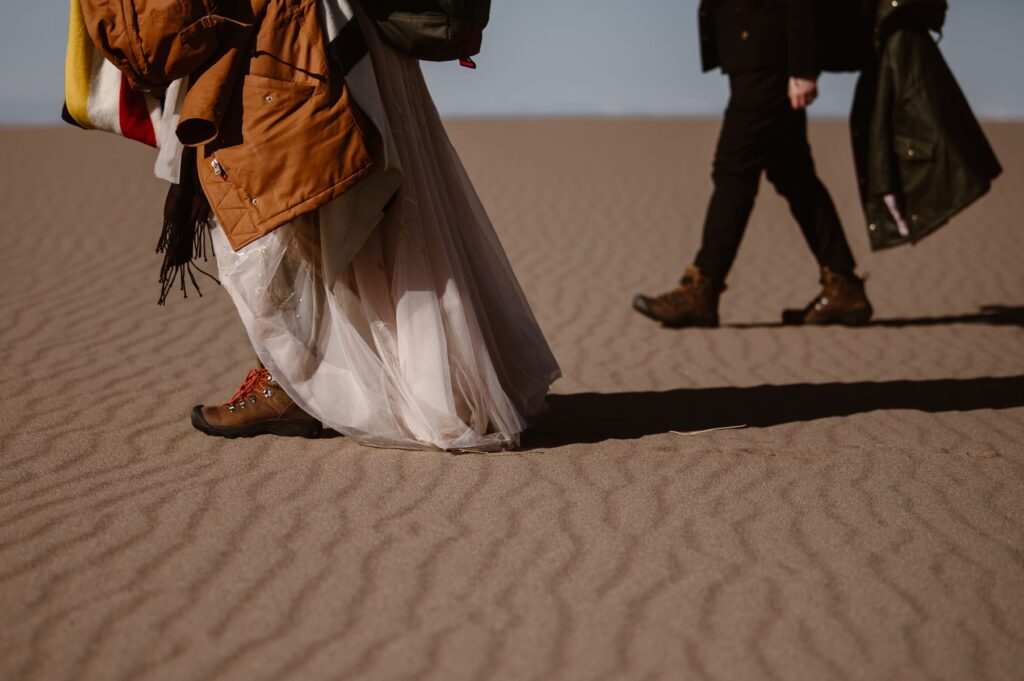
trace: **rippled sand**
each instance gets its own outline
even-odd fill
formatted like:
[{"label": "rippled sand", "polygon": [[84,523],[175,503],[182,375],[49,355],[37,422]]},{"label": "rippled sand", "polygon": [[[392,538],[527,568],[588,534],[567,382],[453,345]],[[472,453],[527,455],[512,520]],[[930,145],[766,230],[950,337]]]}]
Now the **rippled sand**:
[{"label": "rippled sand", "polygon": [[[203,297],[156,307],[161,184],[150,176],[150,151],[119,139],[74,131],[0,131],[0,347],[5,355],[0,380],[0,678],[5,681],[207,679],[697,679],[1018,680],[1024,674],[1024,124],[988,127],[1007,170],[990,197],[917,247],[871,255],[860,218],[844,125],[816,123],[811,136],[821,174],[832,189],[869,285],[880,322],[856,330],[783,328],[775,324],[782,307],[806,303],[816,290],[816,268],[782,202],[766,184],[724,301],[721,330],[660,330],[629,309],[633,293],[668,288],[693,254],[710,188],[709,171],[716,121],[455,121],[449,125],[565,372],[550,412],[517,455],[497,457],[369,450],[344,439],[224,441],[193,432],[186,418],[193,403],[227,399],[253,360],[226,294],[206,285]],[[682,434],[738,424],[746,429]]]}]

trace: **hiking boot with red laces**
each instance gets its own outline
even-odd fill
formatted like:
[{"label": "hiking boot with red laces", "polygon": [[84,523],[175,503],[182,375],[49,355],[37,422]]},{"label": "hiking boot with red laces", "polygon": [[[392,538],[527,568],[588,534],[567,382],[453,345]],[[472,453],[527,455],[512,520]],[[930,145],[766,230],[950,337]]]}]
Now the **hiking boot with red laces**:
[{"label": "hiking boot with red laces", "polygon": [[271,434],[283,436],[318,437],[322,430],[320,422],[297,406],[265,368],[260,367],[249,371],[245,381],[235,394],[228,402],[218,406],[207,406],[199,405],[193,408],[191,418],[193,426],[206,434],[232,438]]},{"label": "hiking boot with red laces", "polygon": [[874,312],[865,292],[864,280],[852,274],[844,274],[822,266],[820,282],[822,286],[821,292],[803,309],[788,309],[783,312],[783,323],[794,325],[823,325],[836,324],[854,326],[868,324]]},{"label": "hiking boot with red laces", "polygon": [[691,266],[686,271],[678,287],[664,294],[653,297],[638,294],[633,301],[633,307],[642,314],[671,328],[688,327],[717,327],[719,323],[718,308],[720,294],[724,287],[717,285],[701,273],[698,268]]}]

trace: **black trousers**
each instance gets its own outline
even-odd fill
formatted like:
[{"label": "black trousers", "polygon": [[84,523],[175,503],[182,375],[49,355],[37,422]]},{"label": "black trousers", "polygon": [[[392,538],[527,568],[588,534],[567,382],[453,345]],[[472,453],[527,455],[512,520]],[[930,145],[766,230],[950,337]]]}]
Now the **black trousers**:
[{"label": "black trousers", "polygon": [[855,262],[830,195],[816,174],[807,137],[806,112],[792,110],[788,98],[788,77],[783,72],[767,71],[731,74],[730,80],[731,95],[721,131],[713,166],[714,191],[707,213],[701,247],[694,264],[714,282],[723,284],[734,262],[754,204],[762,170],[788,205],[819,265],[850,275],[855,268]]}]

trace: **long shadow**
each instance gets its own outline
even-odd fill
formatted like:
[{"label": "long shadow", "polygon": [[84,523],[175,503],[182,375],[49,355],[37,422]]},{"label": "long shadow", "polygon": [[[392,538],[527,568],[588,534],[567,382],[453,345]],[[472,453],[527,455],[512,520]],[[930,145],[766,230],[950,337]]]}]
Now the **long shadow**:
[{"label": "long shadow", "polygon": [[[959,324],[972,324],[998,326],[1014,326],[1024,328],[1024,307],[1000,306],[983,306],[978,313],[972,314],[931,317],[879,319],[870,321],[865,327],[892,327],[896,328],[911,327],[926,327]],[[779,322],[768,323],[748,323],[730,324],[727,328],[744,329],[767,328],[780,328],[788,325]]]},{"label": "long shadow", "polygon": [[610,439],[631,439],[674,431],[691,431],[739,425],[762,427],[884,410],[913,410],[933,413],[1024,407],[1024,375],[1001,378],[988,378],[846,383],[769,385],[746,388],[679,389],[661,392],[587,393],[549,396],[549,409],[524,436],[523,446],[527,448],[598,442]]}]

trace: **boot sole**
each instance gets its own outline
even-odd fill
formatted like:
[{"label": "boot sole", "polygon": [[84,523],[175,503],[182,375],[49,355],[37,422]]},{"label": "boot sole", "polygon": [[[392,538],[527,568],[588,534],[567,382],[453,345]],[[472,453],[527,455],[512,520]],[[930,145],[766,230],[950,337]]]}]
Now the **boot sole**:
[{"label": "boot sole", "polygon": [[641,297],[637,296],[633,302],[633,309],[648,318],[661,323],[664,328],[676,329],[685,328],[716,328],[720,325],[717,318],[709,320],[686,320],[678,321],[666,320],[655,315],[651,312]]},{"label": "boot sole", "polygon": [[310,439],[319,438],[324,429],[319,421],[278,420],[264,421],[237,427],[219,426],[213,426],[203,416],[201,406],[197,404],[191,412],[191,423],[198,430],[208,435],[222,437],[231,439],[253,437],[267,434],[285,437],[302,437]]}]

